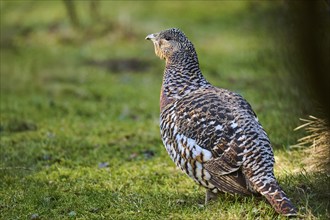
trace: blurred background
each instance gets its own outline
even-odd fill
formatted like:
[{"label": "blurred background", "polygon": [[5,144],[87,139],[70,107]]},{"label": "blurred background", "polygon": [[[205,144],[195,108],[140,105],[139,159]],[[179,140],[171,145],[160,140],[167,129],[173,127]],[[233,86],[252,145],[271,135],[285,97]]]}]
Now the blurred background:
[{"label": "blurred background", "polygon": [[[30,201],[38,200],[33,196],[39,187],[28,180],[20,184],[16,180],[38,171],[40,181],[56,181],[63,174],[56,174],[59,169],[67,169],[72,172],[71,168],[82,167],[116,170],[124,169],[128,165],[133,168],[150,161],[150,167],[165,159],[172,166],[161,143],[159,132],[159,98],[164,62],[155,56],[152,44],[144,39],[148,34],[174,27],[181,28],[196,47],[203,75],[215,86],[226,88],[239,93],[249,101],[270,137],[274,150],[285,152],[304,135],[304,131],[292,131],[302,123],[298,120],[313,115],[325,120],[329,120],[329,81],[330,46],[329,39],[329,1],[310,1],[196,1],[103,1],[93,0],[77,1],[73,0],[53,1],[14,1],[0,0],[1,32],[0,47],[1,53],[0,80],[0,128],[2,191],[12,184],[14,192],[28,186],[32,192],[21,199],[24,208],[33,212],[33,208],[27,208]],[[2,208],[8,212],[9,197],[5,197]],[[118,173],[123,182],[128,177]],[[288,157],[278,164],[283,167]]]},{"label": "blurred background", "polygon": [[[229,1],[213,2],[135,2],[79,1],[65,0],[61,1],[1,1],[1,122],[2,130],[18,129],[26,127],[35,127],[34,122],[43,117],[38,114],[45,114],[47,119],[75,116],[81,116],[109,120],[121,118],[140,119],[147,117],[158,118],[158,95],[161,82],[164,63],[154,56],[153,45],[143,40],[147,34],[173,27],[181,28],[193,42],[199,55],[200,64],[206,78],[215,85],[233,90],[240,93],[251,103],[267,130],[282,127],[280,134],[274,134],[274,141],[280,140],[292,143],[295,137],[288,133],[296,126],[298,118],[313,114],[329,116],[329,31],[325,28],[329,21],[329,5],[325,0],[310,4],[291,4],[287,1],[262,2],[252,1],[247,2],[241,1],[233,3]],[[15,126],[16,121],[22,121]]]}]

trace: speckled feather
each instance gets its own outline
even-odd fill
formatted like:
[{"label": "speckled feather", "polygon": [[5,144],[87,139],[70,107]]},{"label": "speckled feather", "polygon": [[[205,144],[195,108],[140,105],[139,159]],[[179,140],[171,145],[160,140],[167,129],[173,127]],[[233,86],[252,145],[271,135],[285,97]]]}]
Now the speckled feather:
[{"label": "speckled feather", "polygon": [[278,184],[273,173],[274,157],[271,145],[266,133],[262,127],[248,102],[240,95],[230,91],[212,86],[203,76],[199,68],[198,58],[193,45],[179,29],[169,29],[156,34],[148,35],[146,39],[153,40],[156,55],[166,60],[166,64],[161,92],[160,103],[161,114],[160,119],[160,127],[163,143],[174,163],[199,184],[206,188],[208,192],[216,193],[221,192],[235,193],[244,195],[259,194],[264,195],[277,212],[287,216],[296,215],[296,210]]}]

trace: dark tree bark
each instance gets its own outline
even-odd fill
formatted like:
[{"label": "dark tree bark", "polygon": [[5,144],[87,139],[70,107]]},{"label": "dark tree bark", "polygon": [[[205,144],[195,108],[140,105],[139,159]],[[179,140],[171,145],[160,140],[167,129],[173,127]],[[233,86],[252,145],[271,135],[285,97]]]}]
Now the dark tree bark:
[{"label": "dark tree bark", "polygon": [[290,23],[292,24],[293,34],[290,40],[296,45],[296,50],[293,56],[295,56],[302,61],[302,65],[299,70],[299,76],[305,80],[305,85],[311,89],[314,94],[314,98],[319,104],[329,123],[330,120],[330,35],[329,29],[330,25],[329,4],[329,0],[322,1],[318,0],[313,1],[289,1]]},{"label": "dark tree bark", "polygon": [[75,5],[73,0],[63,0],[64,3],[70,20],[71,24],[74,28],[79,28],[80,26],[79,20],[75,9]]},{"label": "dark tree bark", "polygon": [[90,15],[93,21],[96,22],[94,21],[99,21],[100,19],[99,6],[100,8],[100,1],[98,0],[90,0]]}]

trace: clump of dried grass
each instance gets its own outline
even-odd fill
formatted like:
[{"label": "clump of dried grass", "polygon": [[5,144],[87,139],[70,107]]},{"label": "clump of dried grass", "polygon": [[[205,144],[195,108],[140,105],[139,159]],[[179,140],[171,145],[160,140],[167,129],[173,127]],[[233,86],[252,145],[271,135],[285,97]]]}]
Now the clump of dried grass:
[{"label": "clump of dried grass", "polygon": [[319,171],[323,172],[330,173],[330,128],[328,123],[324,120],[310,115],[308,119],[299,119],[305,123],[294,129],[296,130],[305,129],[308,135],[298,140],[298,144],[293,147],[307,147],[305,150],[308,156],[303,162],[307,165],[306,170],[311,171]]}]

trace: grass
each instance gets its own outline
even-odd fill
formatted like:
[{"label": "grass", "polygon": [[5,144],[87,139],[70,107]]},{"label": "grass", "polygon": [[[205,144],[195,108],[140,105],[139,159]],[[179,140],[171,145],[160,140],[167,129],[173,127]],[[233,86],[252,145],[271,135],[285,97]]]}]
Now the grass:
[{"label": "grass", "polygon": [[[0,144],[1,150],[0,173],[0,219],[231,219],[281,219],[263,199],[226,195],[206,206],[203,205],[204,191],[178,170],[168,156],[161,142],[159,132],[159,94],[164,63],[155,57],[151,43],[143,40],[146,35],[170,27],[181,27],[194,43],[198,53],[201,67],[207,79],[215,85],[231,89],[240,93],[251,103],[273,144],[277,163],[274,170],[281,184],[305,219],[329,219],[329,175],[305,172],[302,160],[307,154],[303,151],[290,149],[303,134],[292,130],[300,124],[299,118],[315,112],[311,103],[300,98],[304,93],[292,75],[292,68],[283,59],[276,40],[271,36],[281,34],[283,22],[276,13],[284,11],[281,2],[269,3],[239,2],[205,2],[101,2],[102,22],[96,23],[90,19],[87,2],[75,2],[82,28],[76,31],[70,26],[63,3],[54,1],[1,1],[1,57]],[[101,65],[87,65],[90,60],[105,61],[113,59],[133,59],[147,63],[145,71],[133,69],[118,72]]]}]

